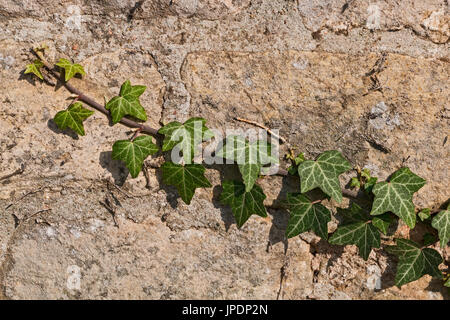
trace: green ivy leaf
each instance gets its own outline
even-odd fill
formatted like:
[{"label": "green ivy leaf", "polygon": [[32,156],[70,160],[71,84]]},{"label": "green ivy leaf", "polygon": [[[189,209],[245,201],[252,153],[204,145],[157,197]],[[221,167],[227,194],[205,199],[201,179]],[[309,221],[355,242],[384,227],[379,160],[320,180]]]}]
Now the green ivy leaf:
[{"label": "green ivy leaf", "polygon": [[372,191],[375,196],[372,208],[371,215],[379,215],[391,211],[404,221],[410,228],[414,228],[416,220],[415,208],[412,199],[413,194],[425,185],[425,180],[411,172],[409,168],[405,167],[396,171],[392,176],[388,182],[380,182],[375,185]]},{"label": "green ivy leaf", "polygon": [[245,191],[248,192],[252,189],[261,171],[263,165],[271,163],[278,163],[278,159],[271,156],[271,144],[266,141],[260,140],[250,142],[242,136],[228,136],[225,145],[216,152],[217,156],[226,159],[237,162],[239,170],[241,173],[245,187]]},{"label": "green ivy leaf", "polygon": [[306,161],[304,154],[305,153],[301,153],[297,155],[294,159],[295,165],[297,166],[301,163],[305,161]]},{"label": "green ivy leaf", "polygon": [[442,273],[439,269],[438,267],[443,261],[442,257],[439,253],[439,252],[433,249],[429,248],[425,248],[421,250],[424,257],[425,267],[424,274],[428,274],[432,276],[432,277],[441,278],[443,277]]},{"label": "green ivy leaf", "polygon": [[360,182],[358,178],[356,177],[352,177],[350,184],[350,188],[360,188]]},{"label": "green ivy leaf", "polygon": [[58,112],[54,117],[54,121],[61,130],[65,130],[68,127],[74,131],[81,136],[85,136],[85,130],[82,122],[95,113],[92,111],[83,107],[81,102],[75,102],[69,106],[66,110]]},{"label": "green ivy leaf", "polygon": [[444,286],[449,287],[450,287],[450,277],[445,281]]},{"label": "green ivy leaf", "polygon": [[431,212],[430,208],[425,208],[421,210],[420,210],[418,214],[419,217],[421,221],[423,221],[429,219],[431,216]]},{"label": "green ivy leaf", "polygon": [[140,103],[139,98],[144,92],[147,86],[138,85],[132,86],[129,79],[122,84],[120,91],[119,96],[114,97],[106,104],[105,109],[110,110],[113,124],[118,123],[123,117],[128,115],[136,118],[143,121],[147,121],[147,116],[145,110]]},{"label": "green ivy leaf", "polygon": [[305,195],[288,193],[287,196],[287,202],[290,216],[286,232],[287,238],[292,238],[304,232],[311,230],[323,239],[328,239],[328,229],[327,225],[330,220],[331,222],[331,214],[328,209],[319,203],[313,204],[311,202]]},{"label": "green ivy leaf", "polygon": [[366,168],[364,168],[361,172],[361,177],[366,178],[364,179],[369,180],[371,177],[370,170]]},{"label": "green ivy leaf", "polygon": [[340,203],[342,200],[342,193],[338,176],[351,168],[350,163],[343,157],[341,153],[335,150],[323,152],[315,161],[307,160],[301,163],[298,168],[299,175],[301,179],[301,192],[304,193],[318,187],[326,194]]},{"label": "green ivy leaf", "polygon": [[440,240],[440,244],[442,248],[444,248],[450,240],[450,203],[446,210],[444,210],[440,212],[433,218],[432,223],[432,227],[438,230],[438,232]]},{"label": "green ivy leaf", "polygon": [[112,157],[114,159],[122,160],[126,165],[132,177],[136,178],[141,170],[144,160],[150,155],[154,154],[158,151],[158,147],[152,142],[152,137],[148,136],[139,136],[132,141],[128,140],[120,140],[115,142],[113,146]]},{"label": "green ivy leaf", "polygon": [[341,209],[343,208],[337,208],[337,214],[343,217],[343,223],[346,224],[363,221],[367,221],[371,218],[370,217],[365,210],[363,210],[360,206],[353,202],[349,208]]},{"label": "green ivy leaf", "polygon": [[352,244],[358,246],[359,250],[359,253],[364,260],[367,260],[372,249],[373,248],[380,248],[380,235],[378,229],[371,223],[362,221],[339,227],[333,234],[329,240],[329,244],[343,245]]},{"label": "green ivy leaf", "polygon": [[65,79],[66,83],[69,80],[78,73],[78,74],[85,75],[85,72],[83,67],[79,64],[72,64],[69,60],[62,58],[60,60],[56,65],[65,70]]},{"label": "green ivy leaf", "polygon": [[42,80],[44,79],[42,74],[40,70],[44,65],[39,59],[36,59],[33,63],[26,66],[26,71],[25,69],[24,74],[29,74],[31,73],[35,75]]},{"label": "green ivy leaf", "polygon": [[390,214],[389,213],[385,213],[385,214],[380,215],[372,218],[372,224],[384,234],[387,234],[389,226],[390,226],[393,221],[393,220]]},{"label": "green ivy leaf", "polygon": [[169,151],[179,144],[179,148],[183,151],[183,156],[184,162],[188,164],[192,162],[196,154],[195,152],[198,145],[205,141],[210,140],[214,135],[212,131],[206,127],[206,120],[202,118],[194,117],[189,119],[183,124],[177,121],[171,122],[159,129],[159,133],[164,135],[162,151]]},{"label": "green ivy leaf", "polygon": [[292,165],[287,169],[289,170],[287,170],[290,175],[296,175],[298,174],[298,170],[297,166],[292,166]]},{"label": "green ivy leaf", "polygon": [[211,185],[204,175],[205,169],[202,165],[198,164],[188,164],[184,165],[176,164],[172,162],[165,162],[161,167],[162,170],[163,182],[167,184],[172,185],[176,187],[181,198],[186,204],[190,204],[196,188],[200,188],[211,187]]},{"label": "green ivy leaf", "polygon": [[372,248],[380,248],[380,234],[378,228],[373,221],[370,221],[370,217],[361,207],[354,203],[353,203],[351,207],[343,210],[341,208],[339,213],[343,215],[344,219],[344,225],[338,227],[336,231],[332,235],[329,240],[329,244],[342,245],[356,245],[359,249],[360,256],[365,260],[367,260],[371,252]]},{"label": "green ivy leaf", "polygon": [[262,217],[268,217],[263,202],[266,197],[261,187],[255,184],[251,190],[247,192],[246,187],[242,182],[234,181],[224,181],[222,185],[223,190],[221,194],[221,201],[223,204],[231,206],[231,208],[237,224],[240,229],[253,213]]},{"label": "green ivy leaf", "polygon": [[422,277],[423,275],[428,274],[434,277],[442,278],[442,274],[438,267],[443,260],[439,253],[435,249],[426,248],[422,249],[418,244],[410,240],[404,239],[396,239],[396,246],[388,246],[387,251],[395,255],[399,258],[395,280],[396,285],[400,287],[404,284],[414,281]]}]

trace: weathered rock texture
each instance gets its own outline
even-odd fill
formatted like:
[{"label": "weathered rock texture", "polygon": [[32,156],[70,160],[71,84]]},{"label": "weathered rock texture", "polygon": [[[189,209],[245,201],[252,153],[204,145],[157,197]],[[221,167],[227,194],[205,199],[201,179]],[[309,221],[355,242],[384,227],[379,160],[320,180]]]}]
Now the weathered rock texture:
[{"label": "weathered rock texture", "polygon": [[[149,87],[141,100],[149,115],[148,123],[155,127],[174,119],[182,121],[191,116],[204,116],[212,128],[252,127],[232,120],[236,116],[253,120],[278,129],[291,143],[311,158],[328,149],[340,149],[354,165],[365,166],[382,179],[404,164],[428,181],[414,199],[417,206],[436,209],[449,198],[449,160],[449,8],[446,0],[389,1],[218,0],[72,1],[0,1],[0,178],[19,170],[17,174],[0,181],[0,297],[7,299],[91,298],[98,299],[128,298],[149,299],[211,298],[298,299],[440,299],[449,297],[441,284],[426,277],[397,289],[393,284],[395,260],[381,250],[373,251],[367,263],[360,258],[354,246],[333,247],[309,233],[285,242],[283,235],[289,214],[276,207],[287,191],[299,189],[296,180],[267,177],[260,181],[268,196],[269,218],[252,217],[240,231],[236,228],[230,210],[218,204],[219,187],[197,191],[191,206],[183,205],[173,188],[161,186],[159,170],[149,169],[149,182],[142,176],[132,181],[122,163],[111,160],[111,144],[118,138],[126,138],[130,130],[119,125],[109,127],[105,117],[98,113],[85,123],[87,136],[78,138],[68,131],[59,131],[51,120],[55,113],[67,105],[68,92],[23,75],[24,66],[32,59],[29,49],[45,42],[50,61],[65,56],[85,65],[87,77],[73,80],[74,84],[100,102],[115,95],[126,78]],[[217,186],[222,178],[237,175],[235,168],[220,170],[213,165],[206,175]],[[400,224],[396,234],[414,238],[415,234]],[[337,226],[334,220],[329,226],[331,231]],[[448,261],[448,248],[442,252]]]}]

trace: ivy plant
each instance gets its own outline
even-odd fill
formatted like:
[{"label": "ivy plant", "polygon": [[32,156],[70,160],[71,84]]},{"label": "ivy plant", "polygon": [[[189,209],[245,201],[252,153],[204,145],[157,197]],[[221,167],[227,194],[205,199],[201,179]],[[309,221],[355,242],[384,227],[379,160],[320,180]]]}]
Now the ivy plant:
[{"label": "ivy plant", "polygon": [[94,114],[94,111],[84,108],[81,102],[76,102],[71,104],[67,109],[59,112],[54,116],[54,121],[60,129],[64,130],[67,128],[69,128],[76,132],[79,135],[84,136],[85,132],[83,122],[92,115]]},{"label": "ivy plant", "polygon": [[287,200],[288,206],[290,213],[290,217],[286,232],[286,237],[291,238],[307,231],[312,231],[319,236],[325,239],[328,237],[328,229],[327,225],[330,220],[331,222],[331,212],[326,207],[319,203],[312,203],[307,196],[297,193],[298,194],[287,193]]},{"label": "ivy plant", "polygon": [[450,240],[450,204],[449,204],[446,210],[444,210],[440,212],[433,218],[432,222],[432,226],[436,229],[437,229],[439,233],[440,243],[441,247],[444,248]]},{"label": "ivy plant", "polygon": [[125,164],[133,178],[136,178],[141,170],[143,164],[145,159],[150,155],[155,154],[159,150],[157,146],[152,142],[152,137],[148,136],[140,136],[136,138],[131,140],[119,140],[114,143],[112,147],[112,159],[118,160],[122,160]]},{"label": "ivy plant", "polygon": [[239,181],[224,181],[222,184],[221,202],[226,205],[230,206],[234,215],[237,224],[240,229],[253,213],[262,217],[267,217],[267,213],[263,202],[266,197],[261,187],[254,184],[251,190],[247,191],[247,186],[243,183]]},{"label": "ivy plant", "polygon": [[386,234],[389,226],[392,222],[392,219],[389,214],[385,214],[373,217],[354,202],[351,207],[340,211],[344,219],[343,224],[337,228],[328,242],[332,244],[343,245],[352,244],[357,246],[362,259],[367,260],[372,249],[373,248],[379,248],[381,243],[380,236],[380,232]]},{"label": "ivy plant", "polygon": [[34,62],[26,66],[26,68],[24,72],[24,74],[33,74],[42,80],[44,79],[42,74],[40,70],[44,66],[41,60],[37,59],[33,61]]},{"label": "ivy plant", "polygon": [[339,175],[351,169],[351,165],[343,156],[339,151],[332,150],[330,151],[326,151],[319,156],[316,161],[308,160],[301,162],[298,168],[301,184],[301,192],[304,193],[318,187],[326,194],[338,202],[342,202],[342,194],[339,179]]},{"label": "ivy plant", "polygon": [[147,116],[144,108],[140,103],[139,98],[144,92],[147,88],[145,86],[139,85],[132,86],[129,79],[122,84],[120,91],[119,96],[113,97],[104,107],[111,112],[111,116],[113,124],[117,123],[125,116],[131,116],[135,118],[143,121],[147,121]]},{"label": "ivy plant", "polygon": [[392,212],[404,221],[411,228],[415,228],[416,218],[415,208],[412,199],[413,194],[425,185],[426,181],[422,178],[412,173],[410,169],[406,167],[403,167],[395,172],[388,181],[378,183],[374,186],[372,191],[375,196],[374,202],[372,208],[371,215],[379,215],[388,212]]},{"label": "ivy plant", "polygon": [[[361,170],[356,166],[357,176],[350,179],[349,187],[360,191],[357,196],[349,196],[345,189],[342,174],[352,172],[352,165],[339,150],[323,151],[316,159],[308,159],[302,152],[295,156],[292,151],[285,157],[292,164],[287,171],[277,173],[298,180],[298,191],[287,195],[285,204],[290,216],[285,233],[287,240],[310,230],[333,245],[356,245],[362,258],[366,261],[374,249],[386,248],[388,252],[396,256],[398,260],[395,282],[398,287],[413,281],[427,274],[443,280],[444,286],[450,286],[450,275],[441,271],[438,266],[444,261],[438,251],[430,247],[439,244],[443,249],[450,241],[450,207],[435,214],[429,209],[416,210],[412,196],[425,185],[426,181],[405,167],[396,170],[387,181],[379,182],[377,177],[373,177],[367,168]],[[206,119],[194,117],[184,122],[173,121],[155,130],[144,123],[147,119],[146,111],[139,99],[146,89],[143,85],[132,85],[128,79],[121,86],[119,95],[112,98],[104,105],[99,104],[68,83],[76,74],[85,75],[84,67],[61,58],[57,65],[64,74],[64,86],[78,97],[67,108],[55,114],[54,121],[61,130],[72,130],[81,136],[85,135],[84,124],[94,112],[91,107],[109,117],[113,124],[121,123],[137,129],[131,138],[112,142],[112,158],[122,161],[128,169],[132,178],[138,177],[147,158],[158,153],[165,155],[176,148],[183,154],[179,162],[167,160],[160,167],[163,183],[174,186],[183,201],[189,206],[197,189],[213,187],[205,175],[206,169],[202,163],[194,163],[199,145],[215,136],[206,124]],[[267,217],[265,202],[266,196],[258,181],[263,170],[267,164],[279,164],[278,158],[272,155],[272,145],[266,140],[250,141],[238,134],[226,138],[225,142],[215,152],[216,157],[227,160],[227,165],[237,164],[242,179],[232,180],[224,179],[221,186],[220,202],[231,209],[239,229],[254,216]],[[418,222],[429,223],[434,233],[426,233],[422,245],[407,239],[395,239],[396,245],[387,245],[393,239],[389,234],[389,228],[398,218],[412,230]],[[43,71],[56,78],[60,76],[52,64],[46,61],[42,49],[33,50],[38,58],[26,67],[24,74],[29,74],[43,80]],[[332,209],[343,202],[343,194],[353,200],[348,208],[338,208],[337,216],[342,218],[335,231],[329,236],[329,222],[333,219]],[[314,200],[309,192],[320,189],[323,198]],[[357,205],[360,196],[364,198],[365,206]]]},{"label": "ivy plant", "polygon": [[404,239],[396,239],[396,246],[387,247],[387,251],[395,255],[399,258],[395,280],[396,285],[400,287],[402,285],[416,280],[427,274],[437,278],[442,278],[442,273],[438,267],[442,262],[442,257],[436,250],[429,248],[423,248],[418,244],[410,240]]},{"label": "ivy plant", "polygon": [[212,186],[204,175],[205,169],[202,165],[198,164],[188,164],[182,165],[167,161],[161,166],[163,177],[164,183],[175,186],[182,199],[185,203],[190,204],[192,198],[194,194],[196,188],[204,188]]},{"label": "ivy plant", "polygon": [[85,72],[83,67],[79,64],[74,64],[69,61],[69,60],[62,58],[61,58],[59,62],[55,64],[57,66],[64,70],[65,81],[67,82],[68,81],[77,74],[84,75],[85,75]]}]

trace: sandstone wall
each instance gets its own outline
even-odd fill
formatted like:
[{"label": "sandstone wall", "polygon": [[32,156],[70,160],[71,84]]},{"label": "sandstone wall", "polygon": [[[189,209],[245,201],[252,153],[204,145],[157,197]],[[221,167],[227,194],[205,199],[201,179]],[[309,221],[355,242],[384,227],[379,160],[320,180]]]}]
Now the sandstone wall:
[{"label": "sandstone wall", "polygon": [[[224,128],[230,125],[247,129],[252,126],[234,122],[233,117],[247,118],[281,130],[281,134],[311,158],[328,149],[340,149],[354,165],[365,166],[382,179],[404,164],[428,181],[414,199],[417,206],[437,208],[449,198],[449,55],[449,2],[442,0],[369,1],[361,0],[176,0],[112,1],[100,0],[28,1],[0,0],[0,178],[24,167],[23,173],[0,181],[0,297],[5,299],[92,298],[181,299],[185,298],[236,299],[362,299],[449,298],[441,284],[427,276],[400,289],[393,286],[395,261],[381,250],[374,250],[367,262],[358,257],[356,247],[331,246],[308,233],[285,242],[283,235],[289,214],[276,206],[286,192],[298,188],[296,180],[268,177],[260,181],[268,196],[269,219],[254,217],[239,231],[229,209],[218,204],[219,187],[197,191],[190,207],[181,202],[173,188],[161,186],[159,170],[149,169],[149,185],[142,175],[133,181],[121,163],[111,160],[111,145],[116,139],[128,137],[129,129],[119,125],[109,128],[105,117],[96,113],[85,125],[87,136],[78,138],[57,128],[50,119],[67,104],[68,92],[23,75],[24,67],[32,57],[29,48],[46,43],[50,59],[69,57],[85,66],[87,77],[72,82],[100,102],[115,95],[126,78],[148,87],[141,100],[149,116],[148,122],[155,127],[173,120],[183,121],[192,116],[204,116],[211,127]],[[237,175],[233,167],[221,171],[213,167],[206,174],[216,186],[223,176]],[[375,84],[368,74],[381,59],[385,59]],[[118,223],[101,203],[109,200],[116,209]],[[398,234],[415,238],[400,224]],[[335,220],[329,224],[330,232],[337,226]],[[287,275],[280,287],[281,273]],[[448,261],[449,249],[442,253]]]}]

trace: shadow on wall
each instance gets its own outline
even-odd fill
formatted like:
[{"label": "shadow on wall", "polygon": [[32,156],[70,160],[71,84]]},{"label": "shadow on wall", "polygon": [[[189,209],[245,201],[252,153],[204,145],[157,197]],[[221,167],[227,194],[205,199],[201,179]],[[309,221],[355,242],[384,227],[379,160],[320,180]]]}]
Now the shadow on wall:
[{"label": "shadow on wall", "polygon": [[62,134],[68,136],[73,139],[76,140],[80,139],[79,138],[78,134],[69,128],[68,128],[64,130],[59,129],[53,119],[49,119],[47,123],[47,127],[52,131],[57,134]]},{"label": "shadow on wall", "polygon": [[[220,198],[221,193],[222,189],[221,185],[216,185],[213,189],[213,196],[212,200],[214,207],[220,209],[222,222],[224,222],[226,231],[228,231],[232,225],[236,223],[234,216],[230,207],[221,203]],[[227,165],[213,164],[207,166],[206,165],[207,169],[212,169],[218,171],[220,174],[220,179],[221,183],[227,180],[240,180],[241,176],[237,165]]]},{"label": "shadow on wall", "polygon": [[129,174],[128,170],[123,162],[119,160],[112,160],[112,151],[105,151],[100,153],[99,162],[101,167],[109,171],[114,179],[114,183],[119,186],[123,186]]}]

